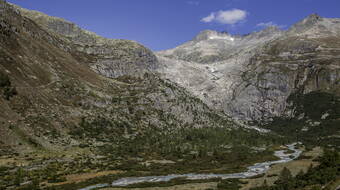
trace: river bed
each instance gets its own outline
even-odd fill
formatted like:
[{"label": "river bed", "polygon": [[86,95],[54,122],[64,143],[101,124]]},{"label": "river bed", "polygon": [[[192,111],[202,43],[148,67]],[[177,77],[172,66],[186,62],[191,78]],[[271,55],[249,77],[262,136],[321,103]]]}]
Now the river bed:
[{"label": "river bed", "polygon": [[274,155],[278,157],[280,160],[257,163],[247,168],[246,172],[227,174],[197,174],[193,173],[189,174],[174,174],[163,176],[157,176],[135,177],[130,177],[124,178],[114,181],[110,185],[109,183],[105,184],[99,184],[87,187],[79,190],[90,190],[98,188],[107,187],[122,187],[134,184],[149,182],[149,183],[162,182],[167,182],[172,180],[176,178],[185,178],[191,180],[214,179],[212,178],[231,179],[236,178],[241,179],[247,178],[266,173],[269,169],[271,165],[276,164],[289,162],[297,158],[301,155],[302,151],[296,148],[297,143],[294,143],[287,146],[289,150],[294,151],[291,153],[286,153],[285,154],[286,150],[275,151]]}]

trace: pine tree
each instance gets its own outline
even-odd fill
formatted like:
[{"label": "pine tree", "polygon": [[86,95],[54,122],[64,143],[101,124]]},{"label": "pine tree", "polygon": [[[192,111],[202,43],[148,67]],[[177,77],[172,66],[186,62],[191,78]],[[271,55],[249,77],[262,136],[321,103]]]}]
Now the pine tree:
[{"label": "pine tree", "polygon": [[310,164],[309,169],[308,167],[307,173],[313,172],[312,171],[314,167],[313,164]]},{"label": "pine tree", "polygon": [[303,179],[303,178],[305,174],[303,170],[301,169],[297,175],[296,176],[297,179]]},{"label": "pine tree", "polygon": [[285,167],[284,168],[281,172],[279,178],[275,183],[278,184],[288,184],[292,178],[293,178],[291,173],[289,169]]},{"label": "pine tree", "polygon": [[18,168],[15,175],[14,184],[18,186],[23,182],[24,172],[24,171],[21,167],[19,168]]},{"label": "pine tree", "polygon": [[304,187],[306,184],[307,183],[305,179],[309,179],[305,177],[307,176],[306,175],[304,171],[302,170],[300,170],[298,174],[296,176],[296,184],[294,184],[298,187]]},{"label": "pine tree", "polygon": [[267,188],[268,186],[267,180],[265,179],[263,183],[262,187]]}]

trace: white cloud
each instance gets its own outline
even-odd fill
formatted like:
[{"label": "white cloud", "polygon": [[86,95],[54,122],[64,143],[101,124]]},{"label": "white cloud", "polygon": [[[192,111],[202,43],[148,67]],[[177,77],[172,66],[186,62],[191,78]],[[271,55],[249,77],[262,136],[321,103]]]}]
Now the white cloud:
[{"label": "white cloud", "polygon": [[256,27],[266,28],[267,27],[274,26],[279,28],[283,28],[286,26],[284,25],[279,25],[271,21],[269,22],[262,22],[257,24]]},{"label": "white cloud", "polygon": [[202,18],[202,20],[200,21],[208,23],[214,21],[215,17],[215,13],[211,13],[209,16]]},{"label": "white cloud", "polygon": [[213,22],[217,22],[217,23],[233,25],[243,21],[245,21],[246,18],[248,14],[247,11],[238,9],[230,9],[232,10],[227,10],[223,11],[213,12],[208,16],[201,19],[201,21],[206,23]]}]

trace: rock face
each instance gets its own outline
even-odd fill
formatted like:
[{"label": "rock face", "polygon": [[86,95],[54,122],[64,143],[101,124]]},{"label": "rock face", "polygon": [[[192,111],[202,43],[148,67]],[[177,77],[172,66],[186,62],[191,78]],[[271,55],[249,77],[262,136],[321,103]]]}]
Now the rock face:
[{"label": "rock face", "polygon": [[63,20],[64,19],[49,16],[40,12],[24,9],[17,6],[13,5],[21,14],[35,22],[47,31],[56,35],[64,40],[71,52],[77,51],[86,54],[90,59],[86,60],[93,70],[107,77],[114,78],[125,75],[142,76],[145,72],[154,71],[157,67],[157,60],[154,54],[150,50],[139,44],[133,41],[127,40],[123,40],[109,39],[101,37],[92,32],[87,31],[82,29],[73,23]]},{"label": "rock face", "polygon": [[[200,100],[192,95],[185,89],[169,81],[162,79],[155,71],[158,65],[157,57],[149,50],[135,42],[124,40],[116,40],[106,39],[89,32],[82,30],[74,24],[36,12],[28,11],[6,3],[0,0],[0,152],[10,150],[8,147],[25,152],[41,146],[49,150],[70,148],[74,145],[84,143],[90,146],[109,142],[117,136],[128,139],[141,134],[147,129],[154,128],[170,133],[181,128],[225,127],[231,130],[238,127],[225,115],[210,108]],[[90,136],[79,138],[79,133],[74,131],[86,129],[92,131]],[[84,128],[85,117],[87,123],[91,123],[91,127]]]},{"label": "rock face", "polygon": [[[32,20],[50,35],[34,34],[38,36],[43,37],[49,36],[47,40],[62,49],[68,52],[81,63],[87,65],[96,72],[106,77],[115,78],[127,75],[141,77],[147,72],[151,73],[160,72],[164,78],[172,81],[187,89],[194,95],[198,97],[213,109],[223,111],[235,118],[243,120],[266,120],[278,116],[290,116],[294,113],[287,100],[290,95],[297,92],[306,93],[319,90],[339,94],[339,59],[338,54],[340,46],[338,43],[340,35],[340,19],[323,18],[315,14],[311,15],[293,26],[288,31],[283,31],[275,27],[269,27],[261,31],[241,36],[234,36],[224,32],[218,32],[209,30],[203,31],[192,40],[174,49],[158,52],[157,57],[149,50],[136,42],[124,40],[107,39],[85,30],[70,22],[35,11],[28,10],[12,5],[15,9],[16,14],[21,14]],[[8,30],[17,30],[15,27]]]},{"label": "rock face", "polygon": [[214,63],[224,61],[236,56],[240,53],[246,53],[252,50],[262,44],[278,36],[282,33],[280,30],[275,27],[270,27],[265,30],[259,32],[244,36],[233,36],[227,33],[220,33],[215,31],[207,30],[202,32],[196,36],[193,40],[186,43],[176,48],[169,50],[159,52],[159,55],[169,58],[179,59],[180,60],[199,63],[205,64],[210,63]]},{"label": "rock face", "polygon": [[158,56],[162,66],[158,69],[165,77],[183,86],[212,107],[217,108],[236,118],[244,120],[266,120],[278,116],[294,116],[294,111],[287,100],[289,96],[295,93],[308,93],[314,91],[322,91],[336,95],[340,95],[340,87],[339,83],[340,75],[340,46],[339,42],[340,36],[340,19],[334,19],[322,18],[317,15],[311,15],[286,31],[282,31],[274,27],[270,27],[262,31],[243,36],[233,36],[226,33],[220,33],[212,31],[204,31],[191,41],[171,50],[158,52]]},{"label": "rock face", "polygon": [[[70,142],[79,143],[68,132],[79,125],[81,118],[86,118],[91,122],[104,119],[116,122],[112,125],[124,128],[132,136],[137,135],[150,126],[156,126],[167,131],[185,127],[201,128],[206,126],[235,128],[239,127],[226,114],[241,120],[267,120],[276,116],[293,116],[295,111],[288,99],[295,93],[305,94],[316,91],[320,91],[336,95],[340,94],[339,82],[340,74],[340,20],[322,18],[316,15],[312,15],[285,31],[270,27],[262,31],[243,36],[233,36],[227,33],[221,33],[214,31],[204,31],[192,40],[174,49],[160,52],[155,56],[153,52],[134,41],[106,39],[84,30],[72,23],[37,12],[23,9],[0,0],[0,78],[8,86],[0,87],[0,105],[2,109],[0,113],[0,144],[17,146],[17,139],[22,139],[19,135],[24,134],[36,143],[48,148],[58,145],[66,145]],[[57,131],[58,136],[46,136],[46,131]],[[9,126],[20,126],[19,133]],[[44,138],[51,138],[51,143],[47,142]],[[8,85],[8,77],[12,86]],[[17,89],[17,96],[13,89]]]}]

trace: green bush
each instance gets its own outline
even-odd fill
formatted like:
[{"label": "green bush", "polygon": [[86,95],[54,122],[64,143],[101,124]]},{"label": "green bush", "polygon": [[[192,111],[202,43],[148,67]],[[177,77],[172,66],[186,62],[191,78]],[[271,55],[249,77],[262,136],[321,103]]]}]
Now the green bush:
[{"label": "green bush", "polygon": [[9,79],[8,75],[4,74],[0,72],[0,88],[6,87],[10,87],[11,85],[10,79]]},{"label": "green bush", "polygon": [[6,100],[10,100],[10,98],[11,98],[16,95],[17,95],[17,91],[16,88],[12,87],[5,87],[3,93],[3,95]]},{"label": "green bush", "polygon": [[0,72],[0,89],[2,92],[3,96],[6,100],[10,100],[10,98],[16,95],[17,95],[17,91],[15,87],[12,87],[11,81],[10,80],[8,76],[9,75],[4,74]]},{"label": "green bush", "polygon": [[219,190],[239,190],[241,188],[240,184],[241,184],[240,180],[236,179],[229,179],[225,180],[222,180],[222,181],[218,183],[217,188]]}]

